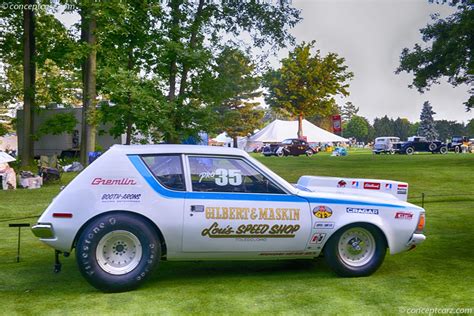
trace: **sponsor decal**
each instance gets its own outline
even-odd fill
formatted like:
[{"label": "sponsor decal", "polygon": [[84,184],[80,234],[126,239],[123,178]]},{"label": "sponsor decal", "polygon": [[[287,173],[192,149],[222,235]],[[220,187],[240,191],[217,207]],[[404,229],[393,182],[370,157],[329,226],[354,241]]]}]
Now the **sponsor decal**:
[{"label": "sponsor decal", "polygon": [[398,184],[397,189],[397,194],[401,194],[406,195],[407,193],[408,185],[406,184]]},{"label": "sponsor decal", "polygon": [[136,185],[137,183],[134,179],[130,178],[109,179],[105,178],[94,178],[91,183],[91,185],[126,185]]},{"label": "sponsor decal", "polygon": [[379,214],[379,210],[378,209],[362,208],[355,208],[350,207],[346,208],[346,210],[347,213],[356,214],[368,214],[377,215]]},{"label": "sponsor decal", "polygon": [[326,233],[314,233],[310,241],[310,244],[321,244],[323,241],[326,235]]},{"label": "sponsor decal", "polygon": [[141,194],[135,194],[127,193],[123,194],[113,193],[105,193],[107,194],[102,194],[101,198],[101,202],[107,202],[105,203],[114,202],[140,202],[141,200]]},{"label": "sponsor decal", "polygon": [[271,226],[267,224],[243,224],[236,227],[229,225],[223,227],[218,225],[220,223],[214,222],[211,226],[202,230],[201,234],[203,237],[216,238],[290,238],[294,238],[297,231],[301,228],[300,225],[286,224],[276,224]]},{"label": "sponsor decal", "polygon": [[375,190],[380,190],[380,183],[370,182],[364,182],[364,189]]},{"label": "sponsor decal", "polygon": [[337,187],[342,188],[346,187],[347,183],[343,180],[340,180],[337,185]]},{"label": "sponsor decal", "polygon": [[397,212],[395,215],[395,219],[399,219],[412,220],[413,218],[413,213],[403,212]]},{"label": "sponsor decal", "polygon": [[333,229],[335,224],[334,222],[316,222],[314,226],[315,229]]},{"label": "sponsor decal", "polygon": [[384,187],[386,191],[387,190],[391,190],[392,188],[392,184],[388,183],[386,183]]},{"label": "sponsor decal", "polygon": [[318,206],[313,209],[313,214],[318,218],[327,218],[331,217],[333,212],[332,209],[326,206]]},{"label": "sponsor decal", "polygon": [[290,208],[253,208],[231,207],[206,207],[205,211],[205,215],[206,219],[219,220],[256,220],[261,221],[278,220],[295,221],[299,221],[300,217],[300,209]]},{"label": "sponsor decal", "polygon": [[358,188],[359,186],[359,182],[357,181],[352,181],[352,187],[354,188]]}]

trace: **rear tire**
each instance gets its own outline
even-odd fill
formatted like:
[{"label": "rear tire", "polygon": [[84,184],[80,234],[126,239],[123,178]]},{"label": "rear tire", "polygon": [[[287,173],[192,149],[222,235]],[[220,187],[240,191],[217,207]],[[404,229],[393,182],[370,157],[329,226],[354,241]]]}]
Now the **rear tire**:
[{"label": "rear tire", "polygon": [[347,226],[336,232],[325,245],[324,252],[325,257],[328,263],[337,274],[343,277],[359,277],[371,275],[378,269],[383,262],[386,252],[387,245],[384,236],[379,229],[372,225],[363,223],[356,223]]},{"label": "rear tire", "polygon": [[440,148],[439,151],[441,154],[447,154],[448,150],[447,147],[444,146]]},{"label": "rear tire", "polygon": [[155,231],[146,221],[135,215],[122,213],[109,213],[98,217],[88,224],[82,232],[76,246],[76,259],[81,273],[89,283],[98,289],[105,292],[119,292],[128,291],[136,288],[144,282],[149,276],[161,257],[161,245],[160,240]]}]

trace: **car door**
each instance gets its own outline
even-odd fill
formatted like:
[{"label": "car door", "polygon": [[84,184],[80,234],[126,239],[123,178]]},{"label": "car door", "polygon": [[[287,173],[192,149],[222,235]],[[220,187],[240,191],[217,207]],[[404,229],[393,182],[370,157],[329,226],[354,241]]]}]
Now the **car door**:
[{"label": "car door", "polygon": [[183,252],[255,252],[278,251],[300,251],[304,250],[311,231],[311,215],[308,202],[304,199],[286,192],[283,188],[243,157],[196,155],[187,156],[186,174],[192,190],[187,192],[185,200],[185,207],[183,223]]}]

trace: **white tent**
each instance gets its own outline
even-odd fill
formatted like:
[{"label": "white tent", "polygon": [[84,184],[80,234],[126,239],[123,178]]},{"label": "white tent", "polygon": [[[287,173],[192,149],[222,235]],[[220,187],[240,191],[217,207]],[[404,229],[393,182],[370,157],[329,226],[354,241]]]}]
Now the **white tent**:
[{"label": "white tent", "polygon": [[[217,136],[216,137],[211,139],[213,141],[221,144],[226,147],[232,147],[233,145],[233,140],[231,137],[230,138],[226,132],[223,132]],[[247,138],[245,137],[239,137],[238,136],[237,141],[238,148],[242,149],[245,148],[247,142]]]},{"label": "white tent", "polygon": [[[289,138],[297,138],[298,125],[298,121],[291,121],[275,120],[264,128],[250,137],[249,141],[256,142],[263,142],[267,143],[274,142],[279,142]],[[334,142],[348,142],[349,140],[329,132],[316,126],[305,119],[303,121],[303,135],[306,136],[308,142],[319,142],[323,143]]]}]

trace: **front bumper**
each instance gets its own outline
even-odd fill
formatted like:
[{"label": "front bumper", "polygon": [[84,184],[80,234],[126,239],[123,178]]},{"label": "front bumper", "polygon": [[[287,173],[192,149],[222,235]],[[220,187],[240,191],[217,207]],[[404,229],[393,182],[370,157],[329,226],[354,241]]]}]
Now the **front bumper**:
[{"label": "front bumper", "polygon": [[407,244],[408,249],[409,248],[413,248],[424,241],[426,238],[426,236],[422,234],[413,234],[411,238]]},{"label": "front bumper", "polygon": [[31,228],[31,229],[34,235],[42,239],[53,239],[54,237],[54,231],[52,225],[53,224],[45,223],[39,223],[35,225]]}]

